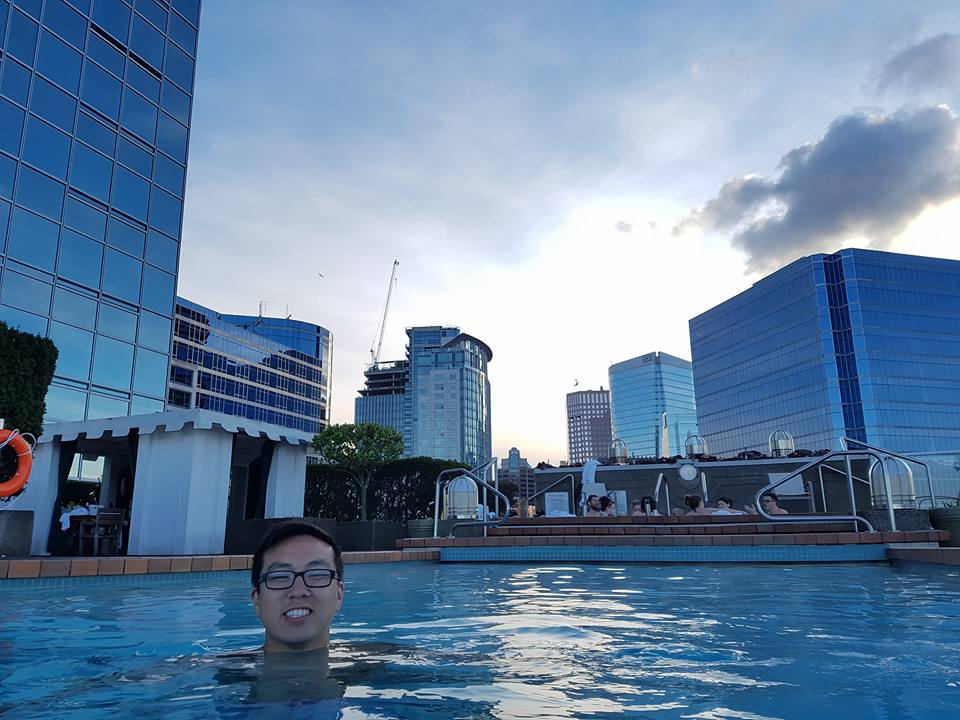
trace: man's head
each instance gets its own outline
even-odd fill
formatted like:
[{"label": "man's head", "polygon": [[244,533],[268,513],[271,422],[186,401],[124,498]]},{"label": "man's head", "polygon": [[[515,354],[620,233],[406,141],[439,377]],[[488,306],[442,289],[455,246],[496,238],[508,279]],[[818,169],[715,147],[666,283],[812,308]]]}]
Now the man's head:
[{"label": "man's head", "polygon": [[341,606],[343,595],[343,563],[340,549],[333,538],[322,530],[308,523],[292,521],[274,527],[262,540],[254,555],[251,573],[253,605],[265,629],[264,651],[302,652],[326,647],[329,641],[329,628],[333,617]]},{"label": "man's head", "polygon": [[598,510],[600,509],[600,501],[598,495],[590,495],[587,499],[587,506],[593,509]]},{"label": "man's head", "polygon": [[774,492],[769,492],[761,495],[761,503],[764,509],[768,511],[773,508],[778,508],[778,497]]}]

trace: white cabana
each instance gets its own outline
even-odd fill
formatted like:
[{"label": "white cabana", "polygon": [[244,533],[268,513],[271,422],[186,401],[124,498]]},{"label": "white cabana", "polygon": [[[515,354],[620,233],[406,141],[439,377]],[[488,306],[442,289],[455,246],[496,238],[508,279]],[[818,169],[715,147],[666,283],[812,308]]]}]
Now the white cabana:
[{"label": "white cabana", "polygon": [[[298,431],[204,410],[175,410],[162,413],[49,425],[39,440],[32,473],[25,493],[17,500],[17,509],[35,512],[31,550],[34,555],[47,554],[50,528],[61,480],[66,476],[75,452],[91,453],[106,457],[100,497],[102,505],[117,497],[119,482],[132,484],[127,555],[192,554],[222,554],[229,509],[238,519],[251,515],[267,518],[300,517],[303,513],[306,452],[312,436]],[[248,483],[258,483],[250,493]]]}]

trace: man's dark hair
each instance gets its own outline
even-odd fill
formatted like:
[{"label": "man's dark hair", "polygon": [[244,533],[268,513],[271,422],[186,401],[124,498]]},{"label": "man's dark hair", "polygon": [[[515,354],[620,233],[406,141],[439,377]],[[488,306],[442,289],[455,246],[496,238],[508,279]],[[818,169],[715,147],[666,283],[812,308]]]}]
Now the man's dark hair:
[{"label": "man's dark hair", "polygon": [[261,541],[254,553],[251,570],[251,583],[257,589],[262,571],[264,553],[272,547],[290,538],[304,535],[313,537],[327,544],[333,549],[336,572],[339,580],[343,581],[344,571],[341,549],[333,537],[325,531],[315,525],[301,521],[289,521],[273,527]]},{"label": "man's dark hair", "polygon": [[766,492],[761,495],[761,500],[765,497],[770,497],[774,502],[778,502],[778,496],[773,492]]},{"label": "man's dark hair", "polygon": [[733,503],[733,502],[732,498],[726,496],[722,496],[718,498],[718,501],[721,501],[732,507]]},{"label": "man's dark hair", "polygon": [[684,503],[692,510],[696,510],[703,502],[702,498],[698,495],[688,495],[684,497]]},{"label": "man's dark hair", "polygon": [[588,497],[586,501],[588,503],[593,499],[598,498],[598,496],[594,494],[593,494],[589,496]]}]

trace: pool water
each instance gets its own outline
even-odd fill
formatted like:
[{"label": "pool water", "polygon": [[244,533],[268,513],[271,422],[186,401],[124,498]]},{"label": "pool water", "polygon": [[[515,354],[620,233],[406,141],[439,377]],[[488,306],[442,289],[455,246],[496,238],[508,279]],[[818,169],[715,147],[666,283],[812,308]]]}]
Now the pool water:
[{"label": "pool water", "polygon": [[413,718],[806,718],[937,718],[955,716],[960,699],[960,573],[945,568],[911,569],[871,566],[448,565],[406,563],[348,566],[344,608],[335,622],[328,659],[329,676],[294,666],[264,666],[261,654],[246,652],[259,646],[263,633],[250,606],[245,574],[146,586],[77,586],[66,589],[0,589],[0,717],[21,720],[55,718]]}]

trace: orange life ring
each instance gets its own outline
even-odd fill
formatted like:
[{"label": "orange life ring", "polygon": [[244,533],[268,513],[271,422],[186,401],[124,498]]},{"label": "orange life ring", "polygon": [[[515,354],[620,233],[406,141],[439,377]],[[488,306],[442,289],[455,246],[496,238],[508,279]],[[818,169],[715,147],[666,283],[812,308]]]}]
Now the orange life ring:
[{"label": "orange life ring", "polygon": [[18,432],[0,428],[0,445],[8,440],[7,445],[13,449],[16,453],[18,461],[17,469],[12,478],[4,482],[0,482],[0,497],[8,497],[20,491],[26,484],[32,468],[32,448]]}]

